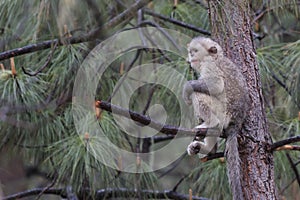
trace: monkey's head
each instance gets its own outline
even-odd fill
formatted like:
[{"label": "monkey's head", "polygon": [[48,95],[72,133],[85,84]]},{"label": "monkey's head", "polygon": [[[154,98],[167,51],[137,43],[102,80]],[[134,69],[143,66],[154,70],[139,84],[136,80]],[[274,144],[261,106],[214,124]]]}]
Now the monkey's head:
[{"label": "monkey's head", "polygon": [[223,51],[219,44],[215,42],[209,38],[201,37],[197,37],[192,39],[192,40],[188,45],[188,61],[195,70],[200,70],[201,64],[201,62],[208,61],[213,59],[214,60],[218,58],[219,56],[223,56]]}]

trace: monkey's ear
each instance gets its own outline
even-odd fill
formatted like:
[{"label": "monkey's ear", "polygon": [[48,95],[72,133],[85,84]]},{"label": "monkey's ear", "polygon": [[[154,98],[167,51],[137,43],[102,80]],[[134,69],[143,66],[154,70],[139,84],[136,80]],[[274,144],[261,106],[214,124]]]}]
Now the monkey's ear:
[{"label": "monkey's ear", "polygon": [[217,48],[214,46],[213,46],[209,48],[208,51],[209,53],[216,54],[217,52]]}]

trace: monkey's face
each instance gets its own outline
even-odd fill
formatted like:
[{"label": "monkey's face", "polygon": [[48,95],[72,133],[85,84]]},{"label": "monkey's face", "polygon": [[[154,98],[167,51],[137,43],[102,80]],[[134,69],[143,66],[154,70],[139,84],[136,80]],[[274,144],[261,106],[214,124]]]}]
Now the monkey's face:
[{"label": "monkey's face", "polygon": [[193,69],[199,71],[201,67],[201,63],[204,59],[205,57],[209,56],[209,52],[203,47],[199,41],[195,41],[193,39],[189,45],[188,43],[188,61]]}]

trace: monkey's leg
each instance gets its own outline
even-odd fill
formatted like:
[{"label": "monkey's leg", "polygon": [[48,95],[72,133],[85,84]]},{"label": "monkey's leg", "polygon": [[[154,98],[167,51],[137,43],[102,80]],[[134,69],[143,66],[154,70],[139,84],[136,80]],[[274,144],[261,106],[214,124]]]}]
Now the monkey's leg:
[{"label": "monkey's leg", "polygon": [[213,137],[209,136],[207,137],[205,137],[203,142],[198,141],[194,141],[188,145],[190,146],[187,147],[187,151],[189,155],[194,155],[198,153],[203,154],[215,153],[217,149],[216,147],[217,143],[217,137]]},{"label": "monkey's leg", "polygon": [[211,128],[218,127],[220,124],[219,117],[218,119],[217,112],[212,108],[217,108],[218,106],[218,102],[212,97],[208,95],[200,93],[194,93],[192,98],[193,102],[193,105],[196,118],[199,122],[202,121],[204,122],[194,128]]}]

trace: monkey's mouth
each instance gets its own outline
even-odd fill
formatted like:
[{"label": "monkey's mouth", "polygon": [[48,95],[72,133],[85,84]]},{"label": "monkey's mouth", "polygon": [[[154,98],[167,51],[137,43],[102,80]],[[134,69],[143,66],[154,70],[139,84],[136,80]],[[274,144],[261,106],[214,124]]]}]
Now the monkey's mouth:
[{"label": "monkey's mouth", "polygon": [[196,63],[200,61],[197,60],[191,60],[190,63]]}]

